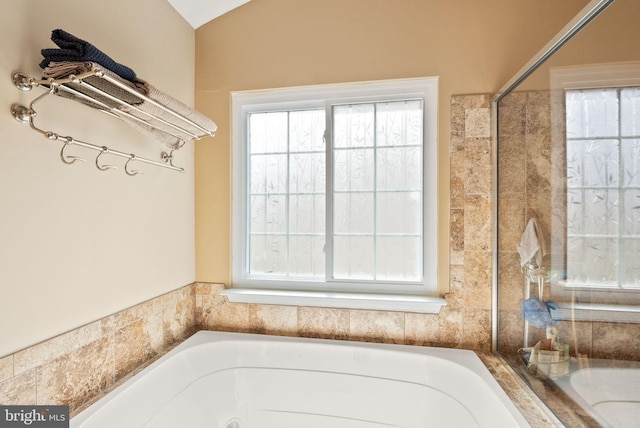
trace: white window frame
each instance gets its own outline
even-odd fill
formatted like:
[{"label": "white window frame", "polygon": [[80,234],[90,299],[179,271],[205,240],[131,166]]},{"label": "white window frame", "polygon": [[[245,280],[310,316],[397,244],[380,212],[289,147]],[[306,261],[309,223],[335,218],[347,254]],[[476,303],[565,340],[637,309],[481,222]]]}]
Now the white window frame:
[{"label": "white window frame", "polygon": [[[287,88],[270,90],[235,92],[231,93],[232,109],[232,143],[233,147],[232,176],[232,277],[231,287],[223,292],[231,301],[255,303],[405,311],[437,313],[446,302],[437,296],[437,119],[438,77],[407,79]],[[423,280],[418,283],[368,283],[360,281],[302,281],[262,278],[251,278],[246,275],[247,255],[245,246],[247,229],[247,203],[246,192],[248,188],[247,165],[247,116],[253,112],[320,108],[330,111],[332,105],[349,103],[390,101],[401,99],[422,99],[424,108],[423,149]],[[330,179],[331,173],[327,167],[327,193],[331,187]],[[331,123],[327,123],[327,130],[331,130]],[[328,149],[327,156],[332,155]]]}]

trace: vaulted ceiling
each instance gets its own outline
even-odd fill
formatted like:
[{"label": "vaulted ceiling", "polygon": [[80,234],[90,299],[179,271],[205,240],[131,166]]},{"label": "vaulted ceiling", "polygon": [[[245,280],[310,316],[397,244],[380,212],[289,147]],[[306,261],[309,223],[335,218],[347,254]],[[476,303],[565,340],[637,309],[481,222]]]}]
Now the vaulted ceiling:
[{"label": "vaulted ceiling", "polygon": [[246,3],[251,0],[167,0],[190,25],[195,29],[225,13]]}]

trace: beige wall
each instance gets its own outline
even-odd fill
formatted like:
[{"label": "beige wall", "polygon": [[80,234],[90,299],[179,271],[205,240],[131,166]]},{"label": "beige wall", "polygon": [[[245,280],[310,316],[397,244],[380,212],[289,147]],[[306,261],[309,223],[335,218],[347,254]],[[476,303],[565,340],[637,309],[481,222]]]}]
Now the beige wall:
[{"label": "beige wall", "polygon": [[255,0],[199,28],[196,32],[196,97],[198,109],[216,119],[220,126],[215,143],[196,143],[196,278],[200,281],[229,283],[230,274],[230,158],[229,107],[231,91],[343,82],[427,76],[439,76],[439,280],[442,291],[448,288],[449,220],[449,167],[450,99],[453,94],[491,93],[496,91],[548,41],[586,4],[587,0],[554,1],[504,0],[408,0],[402,1],[368,0],[325,0],[321,1]]},{"label": "beige wall", "polygon": [[517,91],[546,90],[550,89],[550,69],[558,67],[626,62],[636,62],[640,60],[640,35],[637,30],[637,21],[640,14],[640,3],[636,0],[616,0],[557,52],[536,71],[518,86]]},{"label": "beige wall", "polygon": [[[176,154],[175,163],[188,169],[185,174],[143,165],[138,166],[145,174],[130,178],[123,172],[121,159],[104,159],[119,166],[115,171],[99,172],[94,165],[95,152],[73,147],[73,154],[87,157],[87,162],[66,166],[59,159],[60,144],[49,141],[13,119],[8,111],[13,102],[28,103],[43,92],[38,88],[24,94],[12,85],[10,77],[13,71],[20,70],[39,76],[40,48],[55,47],[49,38],[53,29],[62,28],[93,43],[120,62],[128,65],[159,89],[187,103],[193,103],[195,42],[195,32],[166,2],[154,0],[91,2],[76,0],[27,0],[15,2],[4,1],[0,7],[0,82],[2,146],[0,177],[0,357],[190,283],[194,280],[194,232],[193,145]],[[38,107],[39,124],[63,135],[157,159],[163,147],[114,119],[75,103],[57,98],[43,101]]]}]

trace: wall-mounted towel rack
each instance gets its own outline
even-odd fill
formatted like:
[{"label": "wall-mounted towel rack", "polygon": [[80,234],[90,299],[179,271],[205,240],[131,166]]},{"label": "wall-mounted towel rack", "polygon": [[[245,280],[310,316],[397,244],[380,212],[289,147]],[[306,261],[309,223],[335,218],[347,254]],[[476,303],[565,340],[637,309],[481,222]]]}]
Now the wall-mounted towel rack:
[{"label": "wall-mounted towel rack", "polygon": [[[12,114],[18,121],[29,123],[30,127],[50,140],[63,142],[60,154],[61,160],[67,164],[84,159],[64,153],[68,146],[73,145],[97,151],[95,166],[103,171],[116,167],[102,163],[101,156],[108,154],[128,159],[123,168],[128,175],[135,175],[141,172],[131,168],[131,163],[135,161],[183,172],[184,169],[173,164],[173,152],[181,147],[188,141],[214,135],[216,128],[216,124],[194,110],[154,88],[146,82],[140,80],[134,83],[126,81],[92,63],[81,63],[80,67],[74,63],[75,70],[83,71],[77,74],[67,73],[59,78],[36,79],[20,72],[12,74],[13,84],[22,91],[29,91],[36,86],[46,91],[31,101],[28,107],[15,103],[11,107]],[[159,161],[148,159],[100,145],[90,143],[39,128],[34,121],[36,115],[35,104],[50,94],[73,99],[124,121],[139,131],[163,143],[169,150],[162,152]]]}]

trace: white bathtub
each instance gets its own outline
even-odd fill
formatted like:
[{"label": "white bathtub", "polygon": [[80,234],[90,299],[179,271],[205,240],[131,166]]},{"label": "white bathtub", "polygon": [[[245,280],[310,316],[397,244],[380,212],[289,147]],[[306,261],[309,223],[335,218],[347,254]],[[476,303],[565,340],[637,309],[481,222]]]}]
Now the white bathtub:
[{"label": "white bathtub", "polygon": [[463,427],[522,427],[529,426],[477,356],[471,351],[434,348],[201,331],[183,343],[72,419],[71,428],[127,427],[180,428],[308,428]]},{"label": "white bathtub", "polygon": [[[568,377],[559,379],[555,382],[591,416],[603,426],[613,428],[626,428],[640,426],[640,368],[594,367],[575,371]],[[597,364],[606,364],[606,360],[591,360]]]}]

